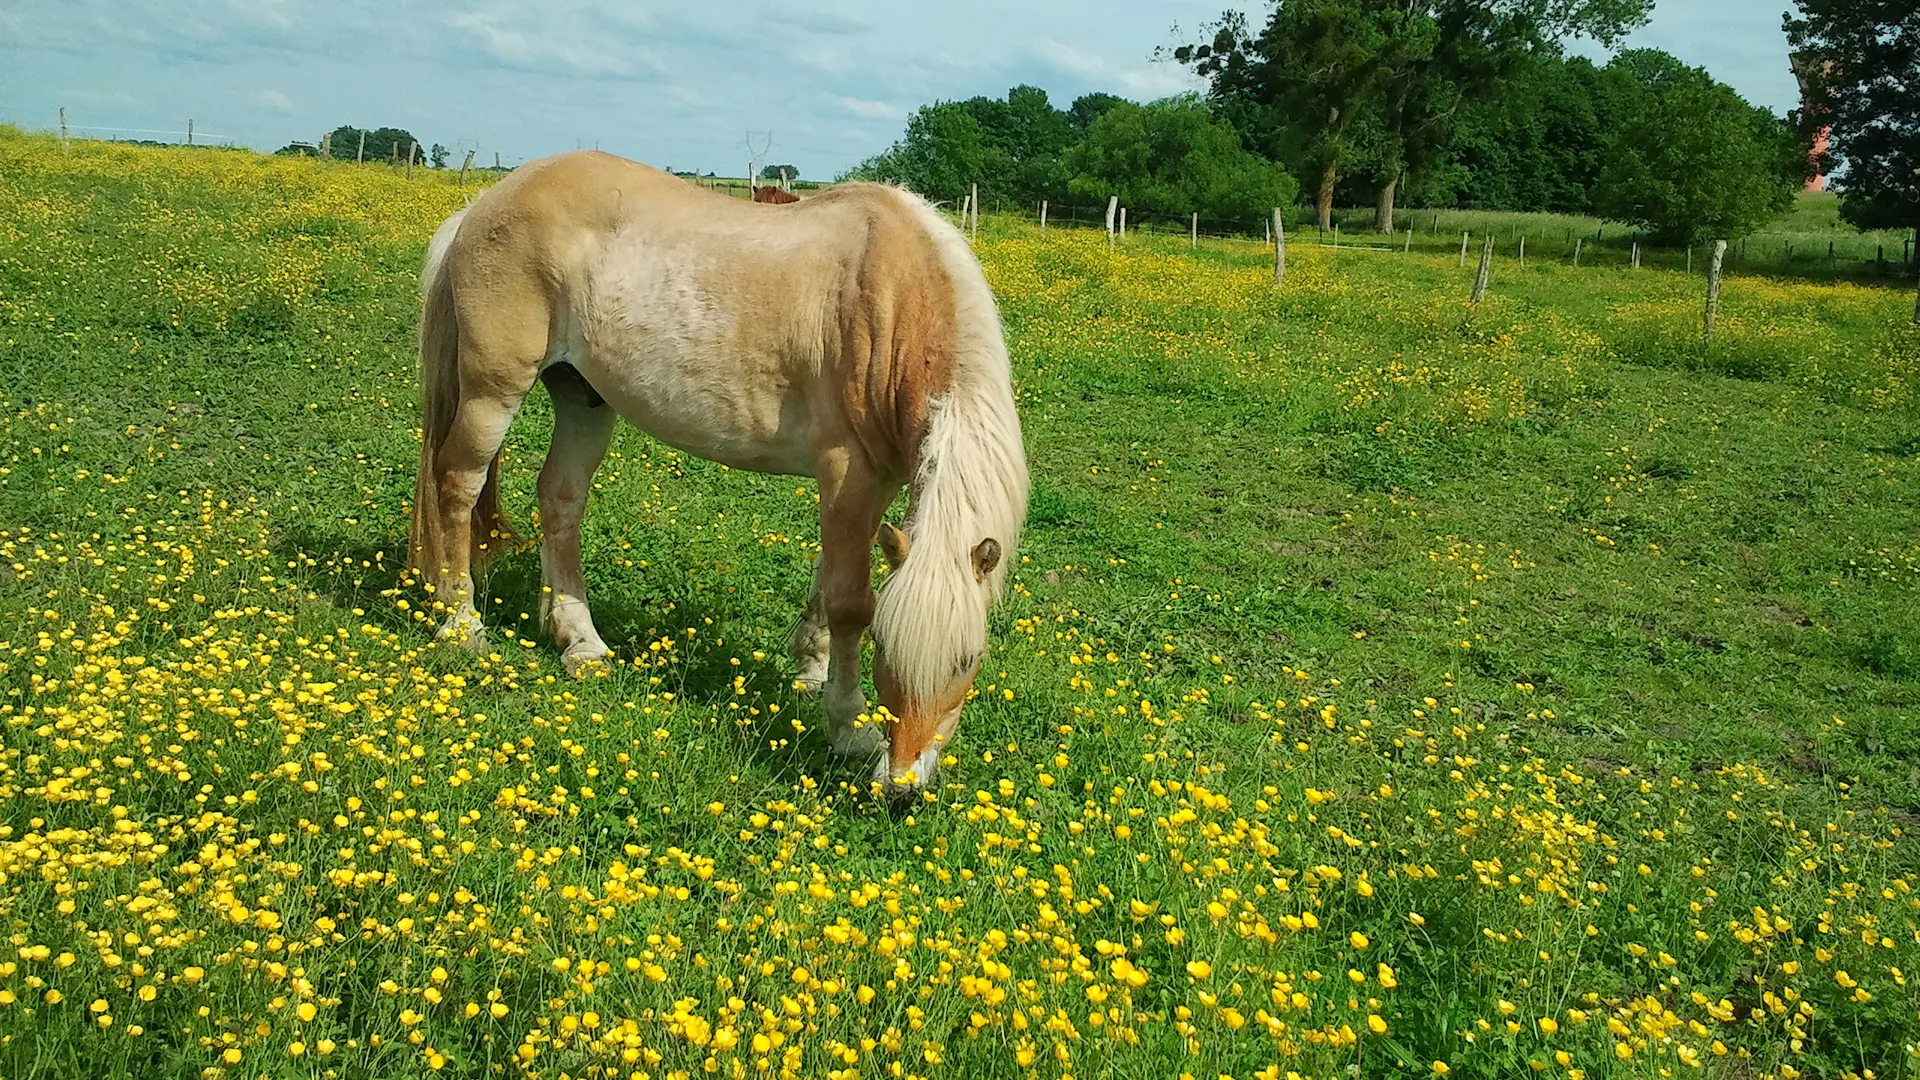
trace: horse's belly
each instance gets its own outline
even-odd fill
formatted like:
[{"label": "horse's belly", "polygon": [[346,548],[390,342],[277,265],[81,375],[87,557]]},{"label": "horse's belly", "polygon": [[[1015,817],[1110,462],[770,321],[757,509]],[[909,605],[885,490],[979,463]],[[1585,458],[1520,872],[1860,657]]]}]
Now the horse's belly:
[{"label": "horse's belly", "polygon": [[736,468],[765,473],[813,475],[812,426],[803,395],[774,365],[693,360],[683,357],[641,355],[616,359],[591,355],[574,361],[584,378],[622,417],[659,440],[691,454]]}]

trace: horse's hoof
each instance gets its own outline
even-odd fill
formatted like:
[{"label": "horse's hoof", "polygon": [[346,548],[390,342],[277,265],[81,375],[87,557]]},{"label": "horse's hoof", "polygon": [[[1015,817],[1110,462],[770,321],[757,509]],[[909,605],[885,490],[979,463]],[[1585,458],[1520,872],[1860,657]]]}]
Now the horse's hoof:
[{"label": "horse's hoof", "polygon": [[586,651],[564,654],[561,659],[564,669],[569,676],[578,679],[583,679],[593,675],[605,675],[611,672],[611,652],[603,649],[599,651]]},{"label": "horse's hoof", "polygon": [[837,757],[864,761],[881,754],[887,747],[887,739],[879,724],[870,721],[856,726],[850,725],[835,731],[830,741],[831,750]]},{"label": "horse's hoof", "polygon": [[805,693],[814,693],[819,691],[827,679],[829,672],[828,655],[822,650],[816,654],[810,653],[796,653],[794,657],[796,664],[795,688]]},{"label": "horse's hoof", "polygon": [[489,651],[485,629],[476,619],[450,622],[436,633],[436,642],[453,645],[471,654],[484,655]]}]

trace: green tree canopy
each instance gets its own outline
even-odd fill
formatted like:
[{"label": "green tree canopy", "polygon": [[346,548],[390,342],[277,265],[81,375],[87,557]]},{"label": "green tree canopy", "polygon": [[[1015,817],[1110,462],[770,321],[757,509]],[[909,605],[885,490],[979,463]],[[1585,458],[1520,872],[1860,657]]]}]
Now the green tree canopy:
[{"label": "green tree canopy", "polygon": [[849,173],[848,178],[888,180],[935,199],[956,197],[987,172],[988,158],[986,139],[978,121],[964,103],[942,102],[920,107],[909,119],[905,135],[884,152],[866,160]]},{"label": "green tree canopy", "polygon": [[1920,228],[1920,7],[1911,0],[1796,0],[1798,18],[1789,13],[1784,24],[1812,99],[1801,120],[1804,133],[1822,127],[1831,127],[1831,156],[1842,170],[1836,178],[1843,220],[1862,228]]},{"label": "green tree canopy", "polygon": [[[403,157],[409,152],[409,148],[417,141],[413,135],[404,129],[388,127],[363,131],[366,138],[364,157],[369,162],[390,160],[396,152]],[[349,125],[342,125],[330,133],[331,156],[336,160],[352,160],[359,148],[359,140],[363,130]]]},{"label": "green tree canopy", "polygon": [[1102,92],[1092,92],[1081,96],[1074,100],[1067,112],[1077,135],[1083,135],[1097,119],[1115,106],[1127,103],[1127,99],[1113,94]]},{"label": "green tree canopy", "polygon": [[1180,215],[1195,211],[1212,218],[1258,219],[1273,208],[1290,204],[1297,194],[1297,182],[1281,167],[1247,151],[1231,126],[1214,118],[1203,100],[1188,94],[1143,106],[1130,103],[1115,104],[1091,124],[1086,137],[1067,154],[1068,188],[1076,195],[1101,200],[1117,194],[1127,206]]},{"label": "green tree canopy", "polygon": [[910,117],[905,135],[887,150],[855,167],[847,176],[866,179],[891,179],[932,198],[955,198],[978,183],[983,196],[1024,200],[1049,197],[1063,190],[1060,158],[1076,135],[1070,116],[1052,106],[1044,89],[1024,85],[1012,88],[1004,100],[984,97],[923,106]]},{"label": "green tree canopy", "polygon": [[1662,241],[1683,242],[1741,236],[1790,208],[1808,167],[1797,135],[1785,121],[1744,101],[1731,88],[1663,53],[1640,49],[1617,57],[1608,69],[1640,89],[1639,98],[1612,133],[1594,201],[1598,214],[1645,227]]},{"label": "green tree canopy", "polygon": [[1653,0],[1278,0],[1260,32],[1252,32],[1243,14],[1229,11],[1212,28],[1212,40],[1175,47],[1167,56],[1210,78],[1210,94],[1257,151],[1291,161],[1320,175],[1318,200],[1323,225],[1329,215],[1338,177],[1361,149],[1354,134],[1365,130],[1364,163],[1379,191],[1381,227],[1391,228],[1395,188],[1404,172],[1431,167],[1447,147],[1450,124],[1463,104],[1494,94],[1514,67],[1530,55],[1557,50],[1562,38],[1587,35],[1608,44],[1647,20]]}]

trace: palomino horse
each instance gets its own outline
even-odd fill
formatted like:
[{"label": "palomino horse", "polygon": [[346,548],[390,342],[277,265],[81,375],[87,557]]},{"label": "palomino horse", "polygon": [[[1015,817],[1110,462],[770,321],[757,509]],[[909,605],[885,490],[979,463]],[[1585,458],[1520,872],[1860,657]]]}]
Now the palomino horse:
[{"label": "palomino horse", "polygon": [[[542,527],[543,618],[573,675],[610,655],[588,612],[579,534],[592,476],[610,445],[616,414],[671,446],[736,468],[818,478],[822,545],[812,592],[790,645],[801,685],[824,690],[833,750],[849,757],[886,751],[874,773],[899,798],[927,786],[984,659],[988,609],[1002,588],[1026,513],[1029,483],[997,306],[964,237],[921,199],[896,187],[850,183],[778,211],[689,185],[660,171],[598,152],[571,152],[522,165],[437,230],[425,261],[420,339],[424,429],[412,524],[411,560],[448,614],[439,636],[480,651],[485,632],[474,604],[475,575],[510,535],[497,503],[497,456],[510,421],[537,378],[546,384],[555,411],[554,437],[537,485]],[[868,720],[860,680],[861,638],[870,625],[876,645],[874,682],[890,728]],[[883,525],[881,516],[903,484],[910,490],[904,527]],[[893,570],[875,597],[870,557],[877,536]]]},{"label": "palomino horse", "polygon": [[793,193],[778,187],[770,186],[762,186],[754,188],[753,193],[753,202],[767,204],[787,204],[799,202],[801,197]]}]

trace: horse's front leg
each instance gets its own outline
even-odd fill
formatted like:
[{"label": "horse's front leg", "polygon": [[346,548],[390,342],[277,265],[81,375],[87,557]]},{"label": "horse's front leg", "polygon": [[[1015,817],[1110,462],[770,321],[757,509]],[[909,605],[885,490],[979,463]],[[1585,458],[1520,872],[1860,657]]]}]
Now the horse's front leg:
[{"label": "horse's front leg", "polygon": [[878,754],[885,746],[884,729],[876,720],[863,723],[857,718],[867,710],[861,686],[861,640],[873,618],[876,600],[872,584],[871,555],[881,516],[898,488],[878,480],[858,450],[837,448],[817,456],[820,467],[822,551],[816,578],[818,609],[824,616],[828,639],[824,708],[829,722],[831,748],[840,756],[868,758]]}]

